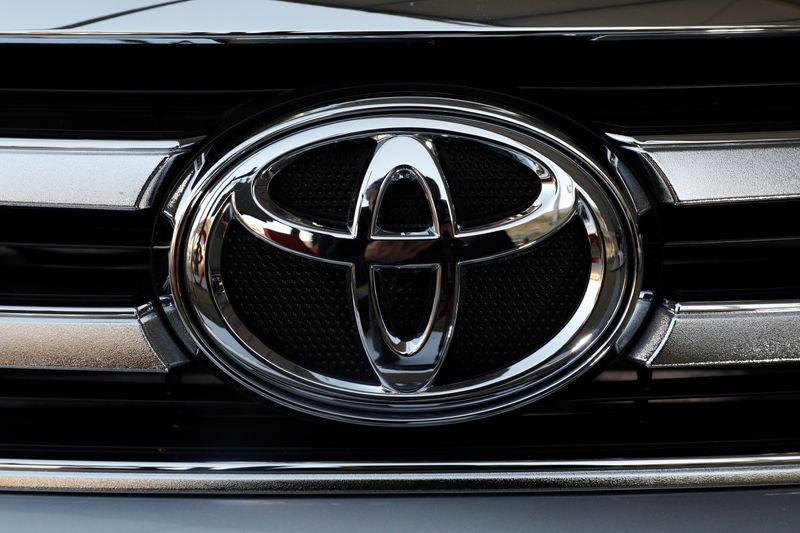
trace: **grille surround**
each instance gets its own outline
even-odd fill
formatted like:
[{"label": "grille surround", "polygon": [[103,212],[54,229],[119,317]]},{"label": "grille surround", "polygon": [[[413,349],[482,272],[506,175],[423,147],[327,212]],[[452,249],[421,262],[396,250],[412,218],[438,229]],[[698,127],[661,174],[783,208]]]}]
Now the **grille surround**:
[{"label": "grille surround", "polygon": [[[541,106],[576,121],[600,137],[605,131],[633,135],[797,130],[796,74],[777,75],[764,64],[746,69],[735,69],[736,50],[777,54],[799,40],[797,30],[726,32],[717,29],[654,33],[650,30],[618,32],[607,29],[597,33],[514,36],[471,39],[436,36],[371,39],[370,46],[414,64],[415,79],[438,80],[517,95],[525,100],[519,106]],[[473,435],[504,434],[509,440],[487,452],[485,442],[448,428],[434,435],[428,429],[368,430],[354,438],[344,461],[489,459],[629,457],[624,468],[650,466],[643,479],[622,486],[634,489],[664,473],[651,458],[792,452],[797,449],[797,433],[778,416],[797,405],[797,391],[796,365],[674,370],[674,379],[650,379],[666,371],[644,369],[624,358],[609,360],[604,373],[569,388],[552,400],[503,417],[468,426]],[[209,46],[208,36],[180,36],[181,43],[193,41],[196,46],[174,46],[176,36],[50,35],[7,37],[16,43],[7,82],[28,95],[28,106],[6,93],[6,133],[19,136],[50,135],[128,139],[213,133],[222,119],[216,115],[201,123],[196,117],[212,105],[224,111],[234,104],[219,104],[222,95],[208,91],[304,87],[322,79],[353,94],[355,85],[380,80],[398,86],[408,69],[399,69],[394,61],[365,73],[361,67],[342,65],[334,59],[363,48],[363,36],[337,37],[304,36],[308,46],[287,45],[285,37],[260,36],[262,46],[250,46],[259,36],[246,37],[249,46]],[[305,419],[289,412],[281,419],[254,419],[254,415],[274,411],[274,405],[250,405],[226,383],[218,387],[248,407],[239,424],[241,439],[212,450],[204,438],[230,432],[231,402],[210,409],[208,397],[193,396],[188,387],[197,380],[184,366],[159,377],[168,393],[156,405],[149,384],[134,387],[130,374],[117,373],[108,396],[88,393],[97,380],[85,372],[36,370],[5,371],[3,403],[10,419],[23,419],[5,432],[17,440],[4,443],[4,457],[63,459],[65,478],[29,487],[63,489],[68,479],[75,490],[86,490],[86,472],[69,459],[166,461],[164,474],[170,478],[187,442],[194,444],[194,467],[221,458],[267,460],[304,446],[321,433],[329,444],[331,423],[308,431],[295,425]],[[759,259],[764,238],[796,235],[776,214],[797,211],[796,199],[737,205],[654,206],[649,216],[664,228],[644,232],[653,250],[664,251],[665,265],[648,265],[647,274],[660,295],[678,301],[798,297],[797,287],[773,276],[758,278],[760,286],[741,288],[741,275],[714,276],[713,291],[698,277],[695,256],[687,266],[686,242],[706,252],[701,261],[715,261],[706,271],[718,272],[719,253],[702,239],[754,238],[753,242],[734,243],[736,255]],[[203,66],[260,60],[276,43],[283,53],[271,55],[285,67],[272,69],[282,74],[257,79],[209,78]],[[609,73],[607,63],[598,59],[624,54],[631,46],[667,60],[673,68]],[[746,485],[759,482],[750,467],[733,483],[728,470],[713,460],[703,462],[696,487],[722,482]],[[470,57],[465,48],[477,51],[493,50],[498,61],[452,71],[442,80],[441,65],[451,57]],[[549,55],[538,69],[518,70],[513,64],[520,51],[548,43],[560,53]],[[251,432],[255,425],[297,435],[292,443],[279,442],[269,450]],[[153,79],[143,58],[184,65],[177,77]],[[100,72],[90,67],[106,56],[112,39],[129,59]],[[123,299],[109,301],[114,305],[138,305],[155,297],[151,291],[127,290]],[[376,455],[401,437],[420,446],[402,456]],[[30,75],[29,64],[70,65],[70,74],[54,80],[51,67]],[[64,223],[74,220],[70,212],[51,217],[48,209],[37,208],[63,236]],[[175,110],[199,92],[211,103],[184,110],[175,119]],[[330,457],[331,447],[290,458],[299,462]],[[135,90],[147,109],[131,113],[124,107]],[[792,265],[786,253],[797,245],[778,238],[781,265]],[[590,489],[606,473],[589,470],[579,488]],[[288,109],[286,98],[262,98],[255,112],[277,103]],[[489,477],[488,489],[518,465],[503,463],[503,471]],[[128,474],[108,473],[115,465],[105,465],[101,478],[123,481]],[[644,170],[636,169],[640,183],[657,202]],[[147,407],[131,412],[126,407],[134,394]],[[167,115],[173,117],[154,126],[138,118]],[[84,105],[59,102],[68,94],[71,99],[83,90]],[[135,241],[146,250],[151,219],[145,220],[146,234]],[[217,412],[201,431],[195,418]],[[72,305],[97,304],[77,292]],[[72,380],[72,386],[53,387],[52,377]],[[81,447],[65,447],[71,436],[80,435]],[[142,485],[115,486],[108,490],[138,491]],[[241,37],[216,35],[217,42],[237,42]],[[628,373],[627,382],[611,383],[615,373]],[[458,445],[472,446],[472,457],[459,454]],[[619,154],[631,164],[639,157],[620,149]],[[30,479],[30,465],[11,475]],[[14,220],[13,228],[31,231],[30,224]],[[191,415],[186,412],[187,398],[198,400]],[[117,421],[116,426],[97,427],[96,420]],[[290,68],[297,64],[314,65],[300,71]],[[237,97],[237,103],[253,97],[253,92]],[[31,428],[30,416],[44,422]],[[195,427],[191,436],[186,434],[186,422]],[[698,382],[685,384],[690,371]],[[682,268],[670,274],[670,261]],[[49,293],[38,304],[51,305]],[[157,268],[166,271],[166,261],[157,261]],[[167,278],[157,274],[156,288]],[[62,46],[72,39],[82,46]],[[597,447],[598,434],[608,438]],[[600,386],[606,395],[592,395]],[[108,446],[111,433],[117,447]],[[565,430],[574,438],[563,440]]]}]

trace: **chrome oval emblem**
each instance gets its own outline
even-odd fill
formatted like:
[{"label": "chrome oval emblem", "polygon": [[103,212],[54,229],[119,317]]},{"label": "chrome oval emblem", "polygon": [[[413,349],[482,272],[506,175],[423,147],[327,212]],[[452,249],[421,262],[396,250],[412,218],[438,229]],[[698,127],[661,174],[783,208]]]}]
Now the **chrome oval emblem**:
[{"label": "chrome oval emblem", "polygon": [[[225,372],[263,396],[312,413],[353,422],[426,424],[459,421],[504,410],[551,392],[587,369],[611,347],[630,311],[638,273],[638,245],[625,194],[602,167],[531,118],[478,104],[435,98],[386,98],[345,103],[303,113],[275,124],[219,157],[207,152],[180,184],[168,210],[176,223],[171,256],[171,287],[175,302],[196,344]],[[513,258],[546,242],[578,220],[588,254],[582,293],[569,314],[531,352],[479,375],[444,382],[438,378],[458,326],[464,269]],[[375,382],[322,370],[275,349],[269,339],[257,333],[228,288],[223,258],[228,231],[234,226],[242,227],[263,246],[311,263],[332,265],[347,272],[348,305],[363,353],[347,355],[367,359]],[[324,148],[335,152],[344,142],[369,142],[365,168],[355,179],[352,206],[344,224],[331,224],[312,215],[294,212],[273,195],[273,180],[306,155]],[[503,156],[538,193],[528,202],[476,224],[465,224],[462,209],[451,193],[452,178],[444,169],[438,145],[462,139]],[[416,326],[410,332],[394,329],[387,313],[394,303],[381,287],[396,274],[426,291],[413,317],[403,317]],[[413,210],[423,221],[396,227],[381,221],[400,187],[415,189]],[[405,217],[406,210],[394,211],[394,216]],[[354,332],[336,330],[344,338]]]},{"label": "chrome oval emblem", "polygon": [[[264,190],[263,198],[256,200],[251,187],[237,188],[231,195],[229,208],[234,216],[256,236],[274,246],[307,258],[347,266],[352,272],[353,309],[363,346],[383,386],[392,392],[416,392],[429,388],[443,361],[454,329],[459,295],[458,265],[468,262],[480,262],[533,245],[561,227],[574,213],[575,193],[573,181],[557,167],[551,174],[541,163],[523,155],[515,155],[540,179],[542,192],[527,209],[505,220],[472,231],[462,230],[454,216],[455,211],[432,141],[435,134],[427,136],[398,133],[374,135],[376,147],[360,186],[354,215],[344,233],[295,218],[279,208],[269,195],[269,182],[274,173],[269,166],[255,182],[255,186]],[[377,287],[379,274],[386,269],[423,270],[433,274],[435,295],[424,327],[412,339],[402,339],[389,330],[382,316]],[[409,232],[387,230],[378,224],[381,207],[390,185],[404,179],[414,181],[424,193],[431,221],[428,227]],[[430,257],[433,250],[442,259],[434,264],[420,258],[421,252]],[[368,294],[365,306],[359,305],[358,293]],[[337,246],[336,240],[351,241],[351,246]],[[286,247],[287,236],[296,246]],[[284,161],[278,160],[272,166],[280,168]]]}]

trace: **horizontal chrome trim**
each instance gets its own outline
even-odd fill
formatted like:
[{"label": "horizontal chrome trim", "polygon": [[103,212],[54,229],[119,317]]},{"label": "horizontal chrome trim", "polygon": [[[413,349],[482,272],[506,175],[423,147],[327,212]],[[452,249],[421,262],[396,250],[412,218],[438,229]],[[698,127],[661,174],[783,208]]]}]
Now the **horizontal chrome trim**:
[{"label": "horizontal chrome trim", "polygon": [[662,202],[681,204],[753,201],[800,198],[800,131],[736,134],[699,134],[676,136],[631,137],[614,134],[607,135],[628,150],[637,154],[650,170]]},{"label": "horizontal chrome trim", "polygon": [[800,301],[742,301],[738,302],[705,302],[675,303],[675,310],[680,314],[705,313],[734,312],[741,312],[743,311],[757,313],[789,312],[796,313],[800,316]]},{"label": "horizontal chrome trim", "polygon": [[306,493],[383,493],[526,492],[610,490],[698,489],[736,487],[800,485],[800,454],[665,459],[428,463],[309,462],[293,463],[267,462],[139,462],[0,460],[0,491],[63,491],[117,493]]},{"label": "horizontal chrome trim", "polygon": [[408,24],[383,30],[364,25],[340,28],[318,29],[304,28],[302,24],[277,30],[244,30],[232,28],[228,31],[205,31],[199,27],[194,31],[124,31],[56,30],[10,30],[0,31],[0,43],[31,44],[113,45],[180,44],[208,45],[238,43],[267,43],[276,41],[385,38],[396,39],[418,39],[464,37],[505,37],[550,36],[604,38],[682,38],[686,37],[727,38],[734,36],[757,36],[777,34],[800,34],[800,24],[714,25],[672,26],[643,25],[637,26],[494,26],[465,22],[442,21],[432,26],[428,20],[409,18]]},{"label": "horizontal chrome trim", "polygon": [[0,205],[133,210],[150,207],[157,188],[178,157],[187,152],[198,139],[153,141],[137,140],[83,140],[0,138]]},{"label": "horizontal chrome trim", "polygon": [[171,339],[161,319],[151,304],[138,308],[59,308],[0,306],[0,368],[95,370],[154,371],[163,372],[184,360],[184,356]]},{"label": "horizontal chrome trim", "polygon": [[634,138],[615,134],[607,134],[613,139],[642,148],[678,148],[688,146],[712,146],[728,147],[749,146],[761,144],[786,143],[795,143],[800,142],[800,131],[776,131],[774,132],[728,133],[712,134],[695,134],[679,136],[654,136]]},{"label": "horizontal chrome trim", "polygon": [[629,354],[631,358],[651,368],[786,363],[800,362],[800,301],[769,301],[765,302],[718,302],[678,303],[666,302],[658,308],[637,344],[633,346]]}]

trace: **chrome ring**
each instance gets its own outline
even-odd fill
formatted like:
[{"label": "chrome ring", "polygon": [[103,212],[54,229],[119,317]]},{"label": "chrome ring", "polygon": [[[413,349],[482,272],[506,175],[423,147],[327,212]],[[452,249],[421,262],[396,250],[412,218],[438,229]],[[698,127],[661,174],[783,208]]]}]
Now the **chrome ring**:
[{"label": "chrome ring", "polygon": [[[555,391],[590,368],[612,348],[632,311],[640,280],[640,243],[631,201],[614,171],[573,146],[567,137],[531,118],[482,104],[439,98],[395,97],[353,101],[304,112],[274,124],[212,161],[211,151],[203,155],[181,181],[165,212],[176,221],[170,256],[170,282],[175,304],[193,339],[209,359],[237,381],[261,395],[288,406],[330,418],[368,424],[434,424],[461,421],[505,411]],[[327,234],[337,238],[354,238],[359,214],[347,232],[326,229],[295,218],[274,206],[258,204],[252,191],[287,155],[342,138],[376,136],[410,139],[412,135],[429,135],[459,135],[499,145],[544,168],[564,189],[574,186],[568,209],[558,204],[560,216],[551,226],[539,231],[541,238],[527,240],[508,252],[530,246],[556,232],[566,221],[578,216],[586,229],[593,261],[586,290],[576,312],[551,340],[521,361],[481,378],[443,385],[431,383],[441,361],[431,361],[430,371],[408,391],[381,377],[381,384],[373,385],[331,377],[299,366],[264,346],[240,321],[227,299],[220,269],[221,244],[229,222],[235,218],[257,236],[263,238],[262,224],[279,224],[288,231]],[[528,226],[539,214],[535,205],[524,213],[486,228],[460,228],[454,222],[453,238],[466,238]],[[435,224],[427,234],[415,236],[419,239],[437,238],[439,229]]]}]

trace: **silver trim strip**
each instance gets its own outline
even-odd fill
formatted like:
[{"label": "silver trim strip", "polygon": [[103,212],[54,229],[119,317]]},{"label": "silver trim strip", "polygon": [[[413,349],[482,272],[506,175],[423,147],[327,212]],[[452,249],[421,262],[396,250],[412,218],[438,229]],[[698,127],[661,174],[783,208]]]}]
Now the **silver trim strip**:
[{"label": "silver trim strip", "polygon": [[616,134],[606,134],[626,149],[638,155],[656,180],[655,189],[660,191],[660,202],[681,204],[754,201],[796,198],[800,197],[800,131],[733,134],[701,134],[674,136],[629,137]]},{"label": "silver trim strip", "polygon": [[199,139],[146,141],[142,140],[81,140],[0,138],[0,205],[13,205],[135,210],[150,207],[157,188],[178,157],[188,151]]},{"label": "silver trim strip", "polygon": [[93,44],[98,45],[185,44],[206,45],[244,42],[249,43],[282,40],[392,38],[410,38],[414,39],[460,37],[488,37],[551,36],[603,38],[675,38],[703,36],[708,38],[752,35],[756,36],[800,33],[800,24],[708,25],[662,26],[652,25],[630,26],[502,26],[480,25],[467,22],[439,21],[440,26],[432,28],[428,19],[415,26],[411,18],[408,27],[400,29],[377,30],[373,27],[321,30],[304,29],[300,26],[276,31],[253,29],[244,31],[232,28],[228,31],[210,32],[200,28],[196,31],[96,31],[76,29],[44,30],[0,30],[0,43],[37,44]]},{"label": "silver trim strip", "polygon": [[57,308],[0,306],[0,368],[149,371],[163,372],[185,360],[184,355],[171,339],[163,323],[151,304],[137,308]]},{"label": "silver trim strip", "polygon": [[509,492],[678,489],[800,485],[800,454],[777,455],[662,459],[492,462],[400,463],[332,462],[282,463],[220,462],[216,463],[148,462],[143,463],[21,460],[10,459],[0,461],[0,491],[55,491],[133,493],[303,493],[398,493]]},{"label": "silver trim strip", "polygon": [[782,363],[800,363],[800,301],[750,302],[722,302],[674,303],[667,301],[657,309],[647,328],[629,354],[631,358],[652,368]]}]

